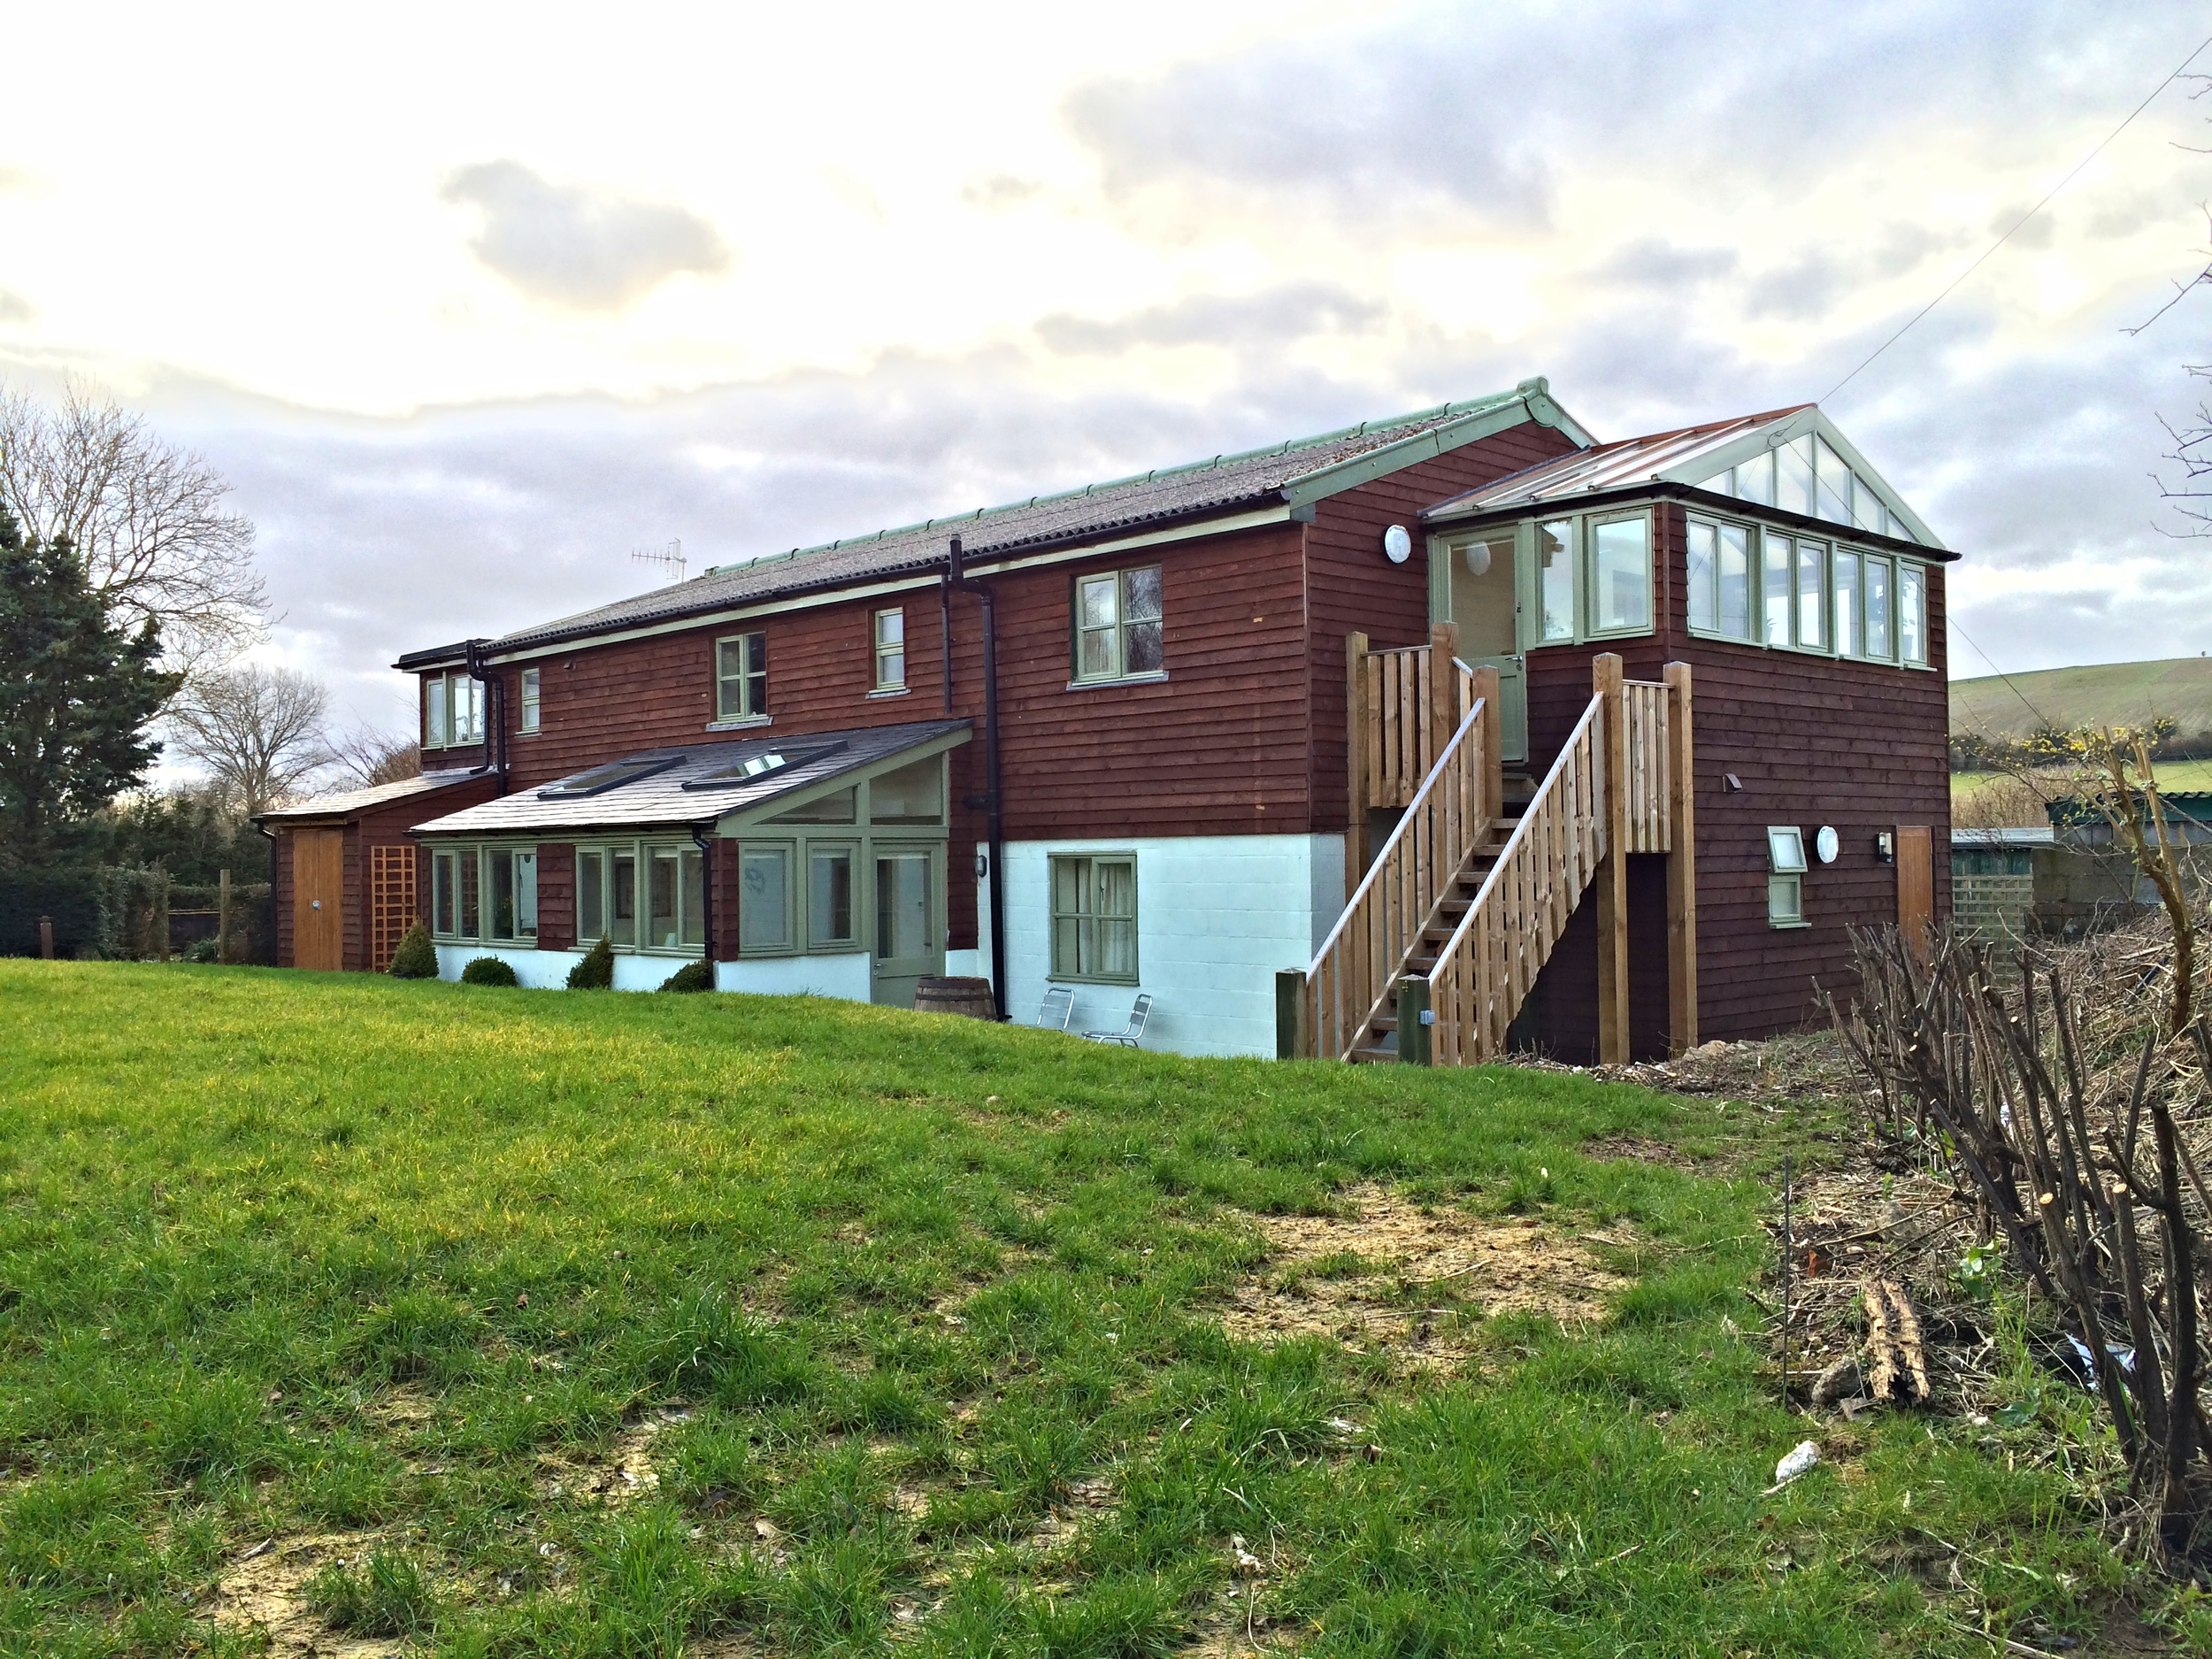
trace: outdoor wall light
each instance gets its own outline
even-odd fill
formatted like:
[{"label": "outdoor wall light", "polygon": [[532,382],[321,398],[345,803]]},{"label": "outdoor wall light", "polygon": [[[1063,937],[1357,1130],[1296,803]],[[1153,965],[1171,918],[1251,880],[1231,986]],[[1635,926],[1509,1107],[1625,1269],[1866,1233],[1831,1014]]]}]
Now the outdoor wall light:
[{"label": "outdoor wall light", "polygon": [[1875,845],[1878,859],[1884,864],[1893,864],[1894,860],[1894,842],[1893,832],[1879,832],[1875,837]]},{"label": "outdoor wall light", "polygon": [[987,879],[989,874],[987,849],[978,849],[975,855],[975,873],[979,880]]}]

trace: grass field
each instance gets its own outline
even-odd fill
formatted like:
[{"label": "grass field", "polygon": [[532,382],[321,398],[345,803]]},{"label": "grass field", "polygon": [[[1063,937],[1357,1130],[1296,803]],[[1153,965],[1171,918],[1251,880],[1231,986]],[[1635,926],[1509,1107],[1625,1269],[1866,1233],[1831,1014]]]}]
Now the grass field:
[{"label": "grass field", "polygon": [[[2176,791],[2195,791],[2212,790],[2212,760],[2179,760],[2156,762],[2153,768],[2161,788]],[[2000,787],[2011,774],[1994,772],[1969,772],[1951,773],[1952,794],[1955,803],[1968,800],[1991,787]]]},{"label": "grass field", "polygon": [[[2152,1591],[2109,1553],[2055,1463],[2094,1449],[2079,1406],[2024,1381],[2027,1429],[1893,1416],[1816,1423],[1778,1409],[1758,1302],[1766,1171],[1789,1136],[1834,1126],[1556,1074],[1200,1062],[1080,1045],[1056,1035],[806,1001],[540,994],[234,970],[0,963],[0,1645],[35,1654],[327,1652],[338,1637],[455,1655],[912,1654],[1110,1656],[1263,1649],[1349,1655],[1979,1655],[1998,1637],[2089,1639]],[[1492,1269],[1448,1276],[1326,1245],[1356,1210],[1491,1250]],[[1776,1457],[1810,1434],[1824,1466],[1769,1495]],[[1569,1283],[1605,1285],[1596,1318],[1561,1318],[1544,1298]],[[1563,1266],[1506,1279],[1512,1240]],[[1240,1339],[1279,1315],[1281,1340]]]},{"label": "grass field", "polygon": [[1950,683],[1950,728],[1954,733],[2018,739],[2046,724],[2061,728],[2141,724],[2162,715],[2174,718],[2180,736],[2199,738],[2212,733],[2212,659],[2201,657],[2066,668],[1955,680]]}]

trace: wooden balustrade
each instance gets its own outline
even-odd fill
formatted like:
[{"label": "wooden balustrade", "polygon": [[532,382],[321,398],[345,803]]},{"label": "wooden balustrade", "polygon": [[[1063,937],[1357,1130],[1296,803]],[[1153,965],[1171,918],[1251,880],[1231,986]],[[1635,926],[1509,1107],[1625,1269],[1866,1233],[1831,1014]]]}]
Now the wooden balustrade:
[{"label": "wooden balustrade", "polygon": [[1626,850],[1632,853],[1666,853],[1671,849],[1670,800],[1670,686],[1658,682],[1625,681],[1623,689],[1626,750]]},{"label": "wooden balustrade", "polygon": [[1432,1064],[1473,1064],[1503,1051],[1510,1023],[1529,992],[1606,850],[1606,767],[1601,742],[1604,698],[1594,695],[1478,894],[1426,977],[1434,1025],[1429,1046]]},{"label": "wooden balustrade", "polygon": [[1491,703],[1478,697],[1462,718],[1437,760],[1412,794],[1404,814],[1304,973],[1302,1052],[1315,1056],[1347,1058],[1389,999],[1425,930],[1432,924],[1478,843],[1489,833],[1494,811]]},{"label": "wooden balustrade", "polygon": [[[1398,808],[1409,804],[1434,764],[1442,741],[1449,739],[1445,710],[1453,727],[1463,720],[1473,702],[1471,673],[1448,654],[1429,646],[1365,652],[1359,669],[1363,676],[1366,803],[1376,808]],[[1440,671],[1448,677],[1440,687]]]}]

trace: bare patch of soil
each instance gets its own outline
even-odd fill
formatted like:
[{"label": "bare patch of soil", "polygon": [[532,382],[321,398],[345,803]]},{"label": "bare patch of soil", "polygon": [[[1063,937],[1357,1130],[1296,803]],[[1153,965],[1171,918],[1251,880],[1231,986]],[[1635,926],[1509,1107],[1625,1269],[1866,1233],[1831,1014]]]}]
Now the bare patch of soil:
[{"label": "bare patch of soil", "polygon": [[1370,1182],[1344,1194],[1353,1213],[1339,1217],[1254,1217],[1271,1249],[1264,1268],[1236,1286],[1222,1316],[1225,1331],[1239,1340],[1272,1341],[1319,1333],[1358,1348],[1388,1349],[1405,1364],[1453,1366],[1467,1358],[1466,1319],[1439,1318],[1452,1314],[1533,1313],[1565,1325],[1592,1324],[1604,1317],[1609,1299],[1631,1281],[1605,1269],[1585,1243],[1528,1219],[1485,1220],[1452,1210],[1424,1206]]},{"label": "bare patch of soil", "polygon": [[403,1643],[397,1640],[350,1638],[333,1632],[308,1607],[302,1587],[310,1578],[335,1559],[353,1563],[366,1554],[373,1539],[366,1533],[325,1533],[280,1538],[245,1552],[218,1575],[219,1598],[212,1611],[218,1624],[237,1631],[261,1630],[268,1640],[267,1653],[275,1659],[381,1659],[402,1653]]},{"label": "bare patch of soil", "polygon": [[542,1454],[538,1459],[538,1493],[542,1498],[620,1505],[655,1491],[660,1478],[650,1455],[651,1442],[665,1425],[688,1419],[689,1409],[680,1407],[665,1407],[654,1411],[623,1431],[603,1459],[582,1460],[558,1453]]}]

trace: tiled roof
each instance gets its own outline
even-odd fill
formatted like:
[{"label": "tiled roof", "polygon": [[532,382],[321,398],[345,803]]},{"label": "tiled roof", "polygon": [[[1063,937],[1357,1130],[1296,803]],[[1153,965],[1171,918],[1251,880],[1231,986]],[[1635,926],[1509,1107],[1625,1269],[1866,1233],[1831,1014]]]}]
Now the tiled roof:
[{"label": "tiled roof", "polygon": [[[1031,499],[717,567],[697,578],[509,634],[491,643],[493,653],[514,651],[764,602],[783,595],[933,570],[945,559],[950,537],[961,535],[966,558],[985,561],[1045,544],[1284,503],[1331,471],[1404,444],[1408,464],[1455,435],[1453,430],[1520,407],[1538,409],[1580,442],[1589,436],[1550,402],[1544,381],[1532,380],[1508,391],[1284,443]],[[458,657],[460,647],[404,655],[397,666],[408,668]]]},{"label": "tiled roof", "polygon": [[[666,827],[700,824],[756,807],[783,795],[867,767],[970,727],[967,720],[941,720],[826,732],[759,736],[642,751],[535,788],[522,790],[417,825],[413,833],[439,835],[486,834]],[[780,753],[793,761],[746,781],[726,785],[711,781],[752,761]],[[594,775],[632,766],[651,768],[634,780],[586,794]]]},{"label": "tiled roof", "polygon": [[416,795],[430,794],[484,775],[464,769],[424,773],[394,782],[337,793],[257,813],[257,820],[307,818],[351,814]]}]

